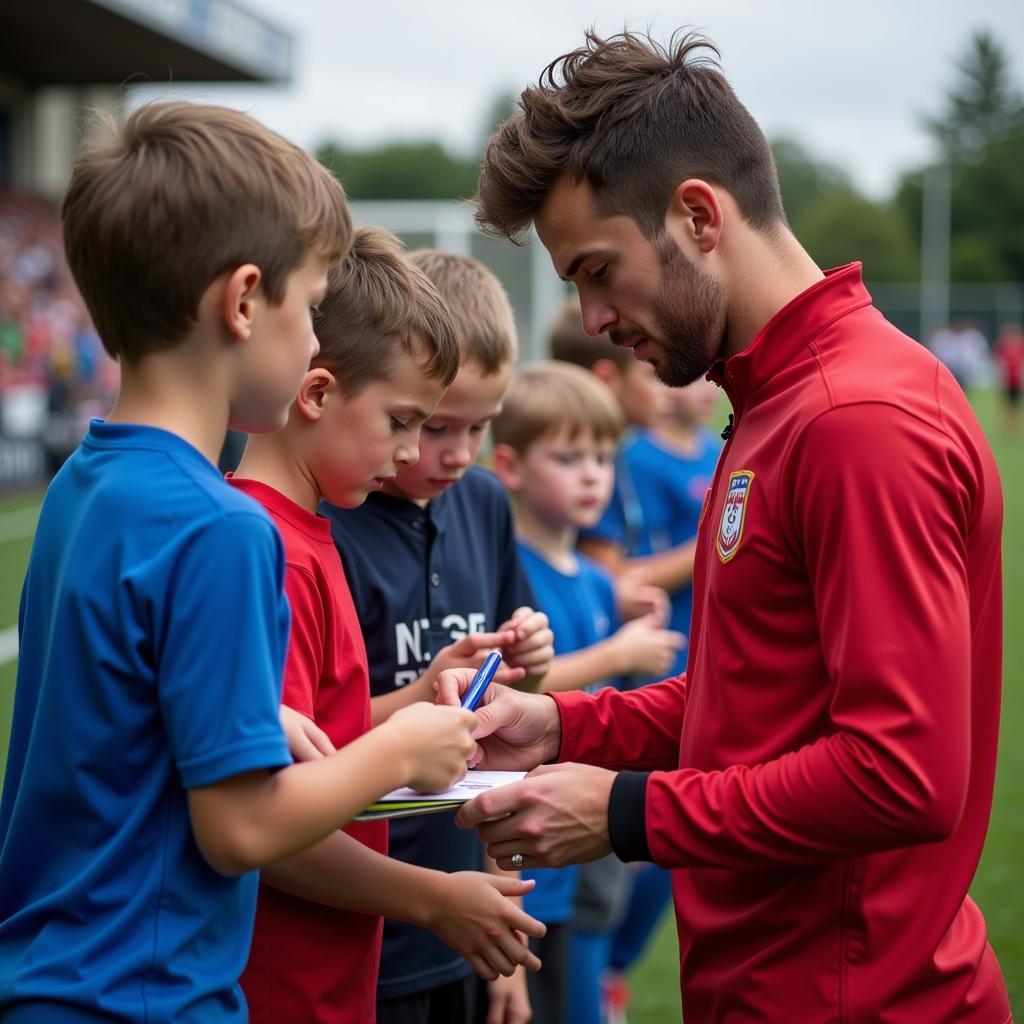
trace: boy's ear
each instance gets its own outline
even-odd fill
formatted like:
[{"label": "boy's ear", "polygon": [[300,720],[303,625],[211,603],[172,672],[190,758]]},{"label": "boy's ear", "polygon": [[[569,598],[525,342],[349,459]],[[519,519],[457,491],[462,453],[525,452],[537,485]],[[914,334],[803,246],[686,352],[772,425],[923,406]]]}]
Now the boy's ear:
[{"label": "boy's ear", "polygon": [[513,493],[521,489],[523,485],[522,462],[520,455],[516,450],[506,443],[499,443],[494,446],[492,454],[492,470],[508,491]]},{"label": "boy's ear", "polygon": [[255,308],[262,276],[259,267],[250,263],[238,267],[228,275],[222,295],[222,317],[229,333],[238,340],[247,340],[251,334],[255,315]]},{"label": "boy's ear", "polygon": [[337,393],[339,385],[335,376],[324,367],[316,367],[307,371],[299,390],[295,404],[300,414],[310,422],[318,420],[322,415],[326,404],[332,395]]}]

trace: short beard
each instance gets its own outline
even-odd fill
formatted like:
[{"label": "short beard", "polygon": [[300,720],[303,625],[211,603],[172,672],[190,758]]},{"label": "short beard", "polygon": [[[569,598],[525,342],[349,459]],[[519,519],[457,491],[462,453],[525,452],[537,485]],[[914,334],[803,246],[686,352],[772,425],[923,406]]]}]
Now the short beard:
[{"label": "short beard", "polygon": [[672,387],[684,387],[704,376],[723,351],[727,335],[727,307],[724,286],[692,264],[682,253],[672,238],[663,232],[653,243],[662,268],[662,282],[652,304],[652,318],[658,329],[665,355],[664,365],[655,365],[656,374],[662,382]]}]

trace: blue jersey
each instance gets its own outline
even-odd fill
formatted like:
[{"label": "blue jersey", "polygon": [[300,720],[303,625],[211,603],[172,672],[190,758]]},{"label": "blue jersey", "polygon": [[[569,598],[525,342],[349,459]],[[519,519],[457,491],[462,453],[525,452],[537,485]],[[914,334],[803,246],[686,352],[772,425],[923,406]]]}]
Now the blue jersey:
[{"label": "blue jersey", "polygon": [[[524,568],[537,599],[537,608],[547,614],[554,637],[554,647],[556,656],[581,650],[609,637],[620,625],[612,578],[604,567],[583,555],[577,554],[577,572],[568,575],[556,568],[524,542],[519,542],[519,549]],[[542,869],[523,872],[523,877],[536,879],[535,889],[523,897],[524,909],[547,924],[560,924],[573,918],[579,870],[576,866],[558,869]]]},{"label": "blue jersey", "polygon": [[[457,484],[423,508],[410,501],[380,492],[371,493],[362,507],[346,510],[323,504],[320,511],[329,517],[364,634],[372,695],[386,694],[413,681],[427,668],[434,653],[468,633],[493,631],[521,605],[533,605],[533,596],[518,559],[507,497],[499,482],[488,472],[473,466]],[[469,974],[468,962],[428,930],[386,919],[378,991],[381,999],[393,999],[432,989]],[[482,868],[482,847],[474,832],[457,829],[451,815],[440,814],[390,822],[389,854],[405,862],[449,872]]]},{"label": "blue jersey", "polygon": [[[722,443],[712,432],[702,429],[698,432],[696,453],[689,456],[667,447],[647,431],[631,434],[622,446],[616,460],[616,485],[612,500],[598,524],[584,534],[623,545],[627,558],[661,553],[695,538],[704,497],[712,479]],[[669,627],[689,637],[692,608],[692,586],[687,585],[672,594]],[[677,675],[685,670],[687,652],[685,646],[677,654],[676,660],[668,675]]]},{"label": "blue jersey", "polygon": [[213,465],[183,439],[156,428],[93,421],[83,442],[54,479],[43,504],[20,602],[20,650],[13,724],[0,813],[0,1015],[7,1019],[72,1022],[103,1019],[243,1023],[248,1015],[237,980],[245,966],[256,905],[257,873],[225,879],[202,858],[191,831],[186,792],[247,771],[279,767],[291,761],[277,715],[289,617],[283,593],[283,549],[275,528],[255,501],[227,486]]}]

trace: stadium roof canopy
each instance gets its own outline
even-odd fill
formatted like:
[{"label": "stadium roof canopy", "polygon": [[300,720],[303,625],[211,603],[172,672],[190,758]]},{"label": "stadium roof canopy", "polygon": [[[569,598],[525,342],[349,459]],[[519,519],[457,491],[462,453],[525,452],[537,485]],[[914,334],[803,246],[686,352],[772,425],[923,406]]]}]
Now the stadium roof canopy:
[{"label": "stadium roof canopy", "polygon": [[286,81],[292,72],[292,35],[232,0],[26,0],[4,3],[0,36],[0,77],[29,86],[125,84],[143,82]]}]

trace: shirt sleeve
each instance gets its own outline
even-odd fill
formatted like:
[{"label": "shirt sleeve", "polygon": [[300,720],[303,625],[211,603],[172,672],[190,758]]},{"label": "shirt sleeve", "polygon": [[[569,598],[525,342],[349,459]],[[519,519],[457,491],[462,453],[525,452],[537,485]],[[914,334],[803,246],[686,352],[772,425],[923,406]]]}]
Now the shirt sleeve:
[{"label": "shirt sleeve", "polygon": [[278,716],[289,615],[283,591],[283,547],[274,526],[261,515],[249,513],[223,517],[197,529],[178,551],[163,605],[157,612],[155,652],[160,707],[172,754],[186,789],[207,785],[243,772],[286,765],[291,761]]},{"label": "shirt sleeve", "polygon": [[581,691],[548,694],[555,700],[559,710],[562,736],[559,761],[586,763],[614,769],[669,769],[677,766],[685,703],[685,675],[622,693],[610,687],[593,694]]},{"label": "shirt sleeve", "polygon": [[809,426],[797,444],[782,477],[782,530],[805,565],[817,612],[822,657],[832,682],[830,721],[820,740],[766,763],[735,765],[720,771],[653,772],[647,780],[643,813],[652,858],[662,865],[762,869],[767,866],[823,863],[896,847],[941,840],[956,827],[966,798],[970,757],[970,616],[966,552],[979,492],[976,467],[958,445],[935,428],[894,407],[876,403],[833,409]]},{"label": "shirt sleeve", "polygon": [[306,568],[288,563],[285,572],[285,588],[291,611],[291,632],[286,657],[282,697],[282,703],[311,719],[315,718],[316,697],[323,668],[326,629],[323,601],[315,580]]}]

